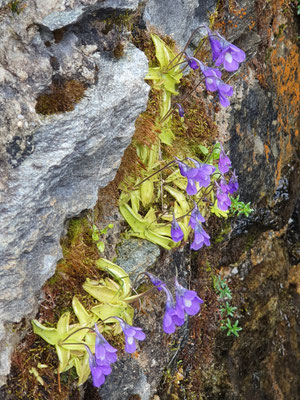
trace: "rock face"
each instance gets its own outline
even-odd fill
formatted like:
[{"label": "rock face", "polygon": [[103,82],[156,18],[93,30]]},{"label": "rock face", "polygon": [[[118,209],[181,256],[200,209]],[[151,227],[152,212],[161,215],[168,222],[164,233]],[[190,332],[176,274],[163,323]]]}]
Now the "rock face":
[{"label": "rock face", "polygon": [[[53,274],[58,260],[61,256],[59,241],[66,219],[94,206],[97,199],[98,188],[106,185],[114,178],[124,151],[129,144],[134,131],[135,118],[145,109],[149,88],[143,79],[147,72],[147,60],[143,53],[131,45],[124,43],[124,54],[118,59],[114,58],[110,47],[114,42],[113,32],[108,39],[101,31],[101,18],[107,17],[112,9],[123,11],[133,10],[137,5],[137,1],[79,1],[72,7],[54,2],[32,2],[16,15],[2,15],[1,31],[5,40],[0,52],[3,103],[1,117],[6,123],[1,124],[1,208],[0,329],[1,354],[0,373],[2,377],[9,372],[9,358],[11,352],[9,326],[4,324],[18,321],[33,310],[35,297],[44,282]],[[72,111],[46,116],[35,113],[35,105],[39,96],[47,89],[53,90],[53,84],[69,90],[70,96],[62,100],[66,102],[77,96],[72,91],[79,89],[84,93],[83,98],[71,107]],[[50,30],[59,27],[65,30],[58,36]],[[52,103],[61,101],[50,96]],[[6,30],[11,33],[10,37],[2,33]],[[98,14],[89,15],[101,9]]]},{"label": "rock face", "polygon": [[[176,42],[180,48],[183,48],[186,42],[194,29],[198,28],[203,23],[208,23],[208,15],[215,10],[216,4],[215,0],[167,0],[163,1],[157,0],[149,0],[146,5],[143,18],[147,26],[156,28],[162,33],[171,36]],[[206,32],[205,28],[203,31]]]},{"label": "rock face", "polygon": [[[233,222],[231,234],[193,258],[186,247],[168,254],[148,245],[139,252],[138,245],[125,243],[121,248],[118,262],[124,266],[152,264],[156,256],[160,257],[153,270],[163,279],[170,280],[177,269],[183,281],[189,281],[205,301],[201,314],[177,332],[177,349],[174,357],[170,338],[163,335],[161,324],[163,305],[156,292],[136,323],[146,328],[148,346],[141,342],[139,359],[123,356],[100,390],[90,395],[91,385],[87,384],[84,398],[112,399],[148,399],[157,392],[162,400],[171,398],[236,400],[297,399],[299,391],[297,376],[299,369],[299,243],[300,238],[299,177],[299,50],[296,43],[297,34],[290,3],[283,0],[248,2],[244,0],[236,7],[229,1],[214,14],[216,27],[230,41],[245,50],[248,59],[238,75],[231,80],[235,92],[229,108],[209,107],[209,112],[217,121],[220,141],[224,142],[239,177],[241,200],[251,201],[255,211],[249,218],[240,218]],[[19,320],[34,308],[35,295],[43,283],[53,272],[60,254],[59,241],[65,219],[93,206],[96,200],[98,188],[107,184],[113,177],[133,133],[135,118],[145,107],[149,87],[142,81],[147,69],[146,57],[138,50],[127,43],[119,59],[112,58],[117,43],[126,39],[126,31],[109,27],[106,21],[112,11],[134,11],[139,1],[127,0],[36,1],[15,13],[2,2],[1,23],[0,78],[3,101],[1,117],[5,119],[0,128],[1,165],[4,172],[1,182],[1,259],[3,263],[0,272],[1,301],[0,305],[1,375],[8,373],[12,337],[9,332],[11,322]],[[149,0],[141,7],[144,24],[173,37],[181,49],[193,29],[201,23],[208,22],[208,15],[218,4],[212,0]],[[231,287],[242,331],[239,338],[228,337],[219,328],[217,296],[212,288],[212,271],[225,277]],[[53,105],[48,102],[64,90],[68,94]],[[167,365],[169,374],[158,384]],[[62,113],[49,116],[49,108]],[[37,109],[46,111],[44,116],[34,111],[38,103]],[[81,94],[68,89],[77,86]],[[211,96],[205,100],[211,105]]]}]

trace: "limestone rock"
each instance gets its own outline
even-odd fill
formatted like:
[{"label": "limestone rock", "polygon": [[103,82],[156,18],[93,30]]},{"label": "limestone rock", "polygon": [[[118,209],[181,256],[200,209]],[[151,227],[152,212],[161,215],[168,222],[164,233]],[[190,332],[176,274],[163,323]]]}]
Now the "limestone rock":
[{"label": "limestone rock", "polygon": [[134,281],[135,277],[141,272],[145,271],[155,263],[160,255],[160,247],[146,240],[133,239],[134,238],[127,240],[118,247],[118,257],[115,263],[119,265],[130,275],[132,281]]},{"label": "limestone rock", "polygon": [[49,14],[41,21],[41,25],[46,27],[52,31],[66,26],[72,24],[76,23],[83,17],[86,12],[91,13],[102,9],[123,10],[127,10],[132,11],[136,9],[140,0],[85,0],[81,0],[77,6],[70,9],[67,5],[62,10],[56,11],[56,10]]},{"label": "limestone rock", "polygon": [[[1,377],[9,372],[10,339],[9,323],[18,321],[34,309],[35,298],[44,282],[53,274],[61,253],[59,242],[67,218],[77,215],[83,210],[93,207],[97,199],[98,188],[107,185],[113,178],[120,164],[122,156],[133,135],[135,118],[146,108],[149,88],[143,79],[148,70],[146,56],[132,45],[126,44],[121,59],[115,59],[110,51],[104,52],[105,35],[94,27],[102,22],[99,15],[88,16],[97,2],[100,8],[127,10],[137,6],[137,1],[73,2],[72,10],[83,6],[86,14],[79,24],[66,27],[59,38],[51,31],[38,28],[36,24],[52,12],[64,10],[70,2],[58,5],[55,1],[45,3],[37,1],[30,3],[19,15],[4,15],[0,31],[4,38],[0,51],[1,66],[0,77],[2,85],[0,94],[3,100],[1,116],[2,120],[0,136],[2,173],[0,185],[1,234],[0,247],[1,258],[0,277],[0,348],[1,358],[0,373]],[[72,105],[71,111],[45,116],[36,113],[35,108],[38,97],[43,93],[49,93],[55,83],[64,88],[64,82],[68,82],[72,90],[78,85],[85,88],[84,97]],[[11,36],[2,34],[9,24]],[[113,43],[112,35],[108,40]]]},{"label": "limestone rock", "polygon": [[[164,34],[172,36],[178,45],[183,48],[186,42],[194,29],[204,23],[208,23],[208,13],[213,11],[218,3],[214,0],[182,0],[166,0],[162,1],[158,0],[149,0],[145,8],[144,15],[144,21],[148,27],[154,27]],[[206,32],[205,28],[202,32]]]}]

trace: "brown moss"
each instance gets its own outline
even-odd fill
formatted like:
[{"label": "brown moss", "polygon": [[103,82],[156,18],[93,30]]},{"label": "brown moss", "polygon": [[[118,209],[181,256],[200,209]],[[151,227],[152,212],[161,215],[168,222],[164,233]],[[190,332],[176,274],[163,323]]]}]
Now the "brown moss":
[{"label": "brown moss", "polygon": [[74,80],[68,80],[61,84],[59,83],[53,83],[51,87],[51,92],[49,93],[42,94],[38,97],[37,102],[35,109],[37,113],[44,115],[49,115],[61,112],[66,112],[74,110],[74,105],[78,103],[82,99],[84,95],[85,87],[81,82]]},{"label": "brown moss", "polygon": [[117,59],[119,59],[123,57],[124,53],[124,48],[125,46],[123,42],[121,41],[119,41],[115,46],[113,50],[114,57]]},{"label": "brown moss", "polygon": [[65,29],[66,28],[59,28],[61,29],[57,29],[53,31],[53,34],[55,43],[60,43],[62,40],[64,35]]}]

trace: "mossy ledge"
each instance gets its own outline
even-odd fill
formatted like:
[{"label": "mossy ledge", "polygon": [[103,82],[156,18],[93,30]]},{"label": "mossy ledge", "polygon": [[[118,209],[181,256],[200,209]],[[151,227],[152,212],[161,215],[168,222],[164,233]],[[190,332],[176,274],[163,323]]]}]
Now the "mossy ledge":
[{"label": "mossy ledge", "polygon": [[58,113],[62,112],[66,112],[74,110],[74,106],[83,98],[86,88],[80,81],[74,80],[67,80],[61,83],[53,83],[51,86],[51,92],[42,94],[37,98],[37,103],[35,109],[37,113],[44,115],[49,115]]}]

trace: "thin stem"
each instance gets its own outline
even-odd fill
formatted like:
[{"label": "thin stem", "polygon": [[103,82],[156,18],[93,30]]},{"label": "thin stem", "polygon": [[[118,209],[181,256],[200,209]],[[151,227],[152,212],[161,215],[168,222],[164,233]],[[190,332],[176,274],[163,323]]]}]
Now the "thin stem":
[{"label": "thin stem", "polygon": [[183,54],[189,46],[192,40],[194,35],[202,28],[203,28],[203,27],[207,29],[207,26],[204,24],[202,24],[193,31],[185,46],[183,50]]},{"label": "thin stem", "polygon": [[86,346],[86,343],[82,342],[72,343],[63,343],[62,341],[62,345],[82,345]]},{"label": "thin stem", "polygon": [[87,329],[91,331],[94,331],[94,329],[89,327],[82,327],[73,332],[64,339],[62,343],[63,343],[69,338],[76,333],[82,330]]},{"label": "thin stem", "polygon": [[[181,61],[174,65],[174,66],[171,67],[167,66],[170,67],[166,70],[161,71],[164,73],[167,73],[176,67],[180,65],[185,63],[187,61],[185,60],[183,61]],[[175,58],[172,60],[172,63],[175,59]]]},{"label": "thin stem", "polygon": [[[164,208],[163,199],[163,185],[162,170],[160,172],[161,189],[161,204],[162,212]],[[159,144],[159,158],[160,162],[162,161],[161,146],[160,142]]]},{"label": "thin stem", "polygon": [[59,366],[57,369],[57,373],[58,385],[58,390],[60,394],[61,392],[61,386],[60,375]]},{"label": "thin stem", "polygon": [[144,182],[152,177],[165,169],[174,163],[176,162],[174,161],[172,161],[170,162],[163,167],[157,171],[153,173],[149,176],[142,180],[142,181],[135,185],[134,189],[136,189],[138,187]]}]

